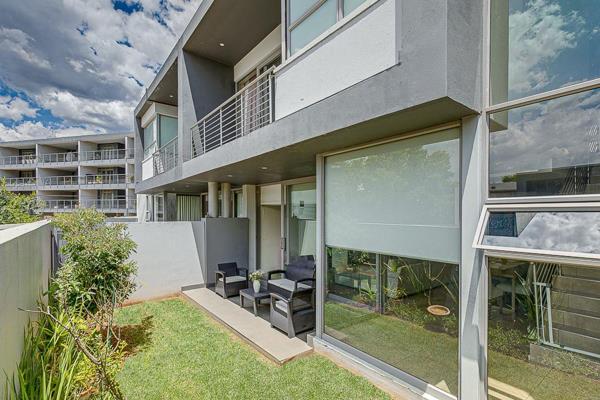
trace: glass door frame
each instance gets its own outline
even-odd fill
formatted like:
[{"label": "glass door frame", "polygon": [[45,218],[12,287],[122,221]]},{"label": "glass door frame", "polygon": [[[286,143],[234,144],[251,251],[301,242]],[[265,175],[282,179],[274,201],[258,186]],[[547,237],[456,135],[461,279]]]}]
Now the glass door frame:
[{"label": "glass door frame", "polygon": [[[281,196],[282,200],[281,209],[281,230],[282,234],[281,243],[282,252],[281,256],[282,266],[289,264],[290,260],[289,251],[289,219],[290,215],[289,196],[291,193],[290,187],[297,184],[310,183],[315,183],[315,190],[317,190],[317,181],[316,176],[310,176],[281,182],[281,187],[282,191]],[[318,202],[318,193],[316,197],[316,202]],[[316,247],[318,253],[318,244]],[[318,257],[315,253],[315,259]]]}]

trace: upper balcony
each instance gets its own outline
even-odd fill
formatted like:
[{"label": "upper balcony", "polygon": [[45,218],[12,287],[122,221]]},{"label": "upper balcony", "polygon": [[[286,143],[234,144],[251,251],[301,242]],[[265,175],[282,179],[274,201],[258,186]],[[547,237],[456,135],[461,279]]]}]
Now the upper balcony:
[{"label": "upper balcony", "polygon": [[134,158],[134,149],[100,149],[78,152],[70,152],[50,153],[35,155],[25,155],[0,157],[0,167],[28,167],[37,166],[44,167],[62,165],[71,165],[79,162],[93,164],[120,161]]},{"label": "upper balcony", "polygon": [[11,156],[0,157],[0,167],[26,166],[30,167],[31,166],[37,163],[37,159],[36,155],[17,155]]},{"label": "upper balcony", "polygon": [[80,176],[75,175],[61,176],[53,176],[37,177],[37,188],[45,190],[58,189],[75,190],[80,189],[96,189],[100,188],[105,189],[124,189],[129,184],[133,183],[133,177],[123,174],[92,174],[88,175]]}]

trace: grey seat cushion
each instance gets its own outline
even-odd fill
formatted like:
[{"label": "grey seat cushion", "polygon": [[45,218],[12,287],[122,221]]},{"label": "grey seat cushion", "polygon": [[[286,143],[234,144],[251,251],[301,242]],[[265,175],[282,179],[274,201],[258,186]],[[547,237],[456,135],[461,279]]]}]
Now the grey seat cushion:
[{"label": "grey seat cushion", "polygon": [[[291,280],[283,278],[284,279],[279,279],[269,280],[268,283],[281,288],[287,291],[291,292],[294,290],[295,282]],[[298,285],[298,289],[311,289],[311,286],[307,285],[303,283],[299,283]]]},{"label": "grey seat cushion", "polygon": [[[244,281],[246,280],[246,278],[242,276],[230,276],[226,277],[226,283],[234,283]],[[222,278],[218,278],[219,283],[221,280],[222,282]]]},{"label": "grey seat cushion", "polygon": [[[294,299],[293,304],[293,311],[299,311],[310,308],[311,304],[305,301],[298,299]],[[279,300],[275,302],[275,307],[279,310],[284,313],[287,313],[287,309],[286,302],[282,301],[283,300]]]}]

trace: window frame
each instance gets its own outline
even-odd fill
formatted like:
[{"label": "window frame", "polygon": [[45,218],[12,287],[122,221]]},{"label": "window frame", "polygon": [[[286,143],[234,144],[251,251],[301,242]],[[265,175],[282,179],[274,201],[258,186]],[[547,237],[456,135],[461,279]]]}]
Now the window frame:
[{"label": "window frame", "polygon": [[545,203],[521,204],[517,203],[507,204],[485,204],[479,218],[472,246],[473,248],[483,250],[486,256],[515,259],[523,259],[529,261],[534,261],[555,262],[567,264],[586,265],[595,265],[600,266],[600,254],[571,252],[553,250],[531,249],[482,244],[489,217],[491,212],[567,212],[600,212],[600,203],[591,202],[583,203],[569,202],[571,203],[557,203],[549,204]]}]

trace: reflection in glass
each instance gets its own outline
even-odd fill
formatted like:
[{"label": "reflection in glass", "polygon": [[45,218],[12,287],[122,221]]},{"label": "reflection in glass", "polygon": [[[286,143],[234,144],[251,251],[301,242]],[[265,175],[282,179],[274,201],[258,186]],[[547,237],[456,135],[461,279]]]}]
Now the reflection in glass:
[{"label": "reflection in glass", "polygon": [[324,308],[324,327],[325,333],[378,359],[453,394],[457,395],[458,377],[458,265],[431,261],[398,257],[332,247],[327,247],[327,275],[326,300]]},{"label": "reflection in glass", "polygon": [[582,0],[492,0],[491,5],[491,103],[495,104],[547,91],[575,83],[600,77],[600,47],[597,43],[600,39],[600,9],[596,1]]},{"label": "reflection in glass", "polygon": [[490,197],[497,197],[596,194],[600,192],[600,88],[589,91],[497,113],[490,115],[490,163],[489,167]]},{"label": "reflection in glass", "polygon": [[304,15],[312,6],[318,2],[318,0],[289,0],[289,11],[290,23],[294,23],[297,19]]},{"label": "reflection in glass", "polygon": [[600,313],[600,269],[579,267],[565,265],[490,258],[487,263],[490,270],[488,314],[488,395],[490,399],[499,400],[503,399],[586,400],[598,399],[600,391],[600,326],[598,317]]},{"label": "reflection in glass", "polygon": [[175,138],[177,137],[177,125],[178,121],[177,118],[170,117],[162,115],[159,115],[159,141],[158,146],[161,147],[165,145]]},{"label": "reflection in glass", "polygon": [[295,257],[303,255],[311,255],[316,257],[316,184],[313,182],[300,184],[290,185],[288,191],[289,195],[288,200],[288,223],[287,227],[288,231],[287,235],[288,239],[288,256],[290,260]]},{"label": "reflection in glass", "polygon": [[291,54],[292,54],[301,49],[326,30],[331,26],[335,24],[337,20],[337,0],[328,0],[323,4],[317,10],[303,21],[290,32],[290,40]]},{"label": "reflection in glass", "polygon": [[581,253],[600,254],[600,212],[490,212],[488,223],[482,242],[483,245],[529,249]]},{"label": "reflection in glass", "polygon": [[151,123],[145,128],[143,128],[143,137],[144,155],[144,159],[155,151],[155,145],[156,143],[154,137],[154,132],[156,123],[156,119],[153,119]]}]

